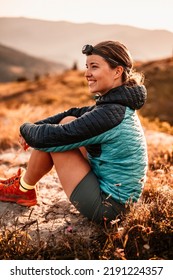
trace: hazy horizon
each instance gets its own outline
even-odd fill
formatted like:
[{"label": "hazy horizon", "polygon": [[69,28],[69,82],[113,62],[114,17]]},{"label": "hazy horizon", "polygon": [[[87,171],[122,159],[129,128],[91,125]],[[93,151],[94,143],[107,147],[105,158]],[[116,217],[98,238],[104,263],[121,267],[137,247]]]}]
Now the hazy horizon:
[{"label": "hazy horizon", "polygon": [[84,23],[111,24],[127,25],[143,29],[158,30],[165,30],[173,32],[173,27],[172,12],[173,4],[172,0],[147,0],[143,1],[135,0],[124,0],[121,2],[118,0],[107,0],[105,4],[105,0],[86,0],[88,1],[80,0],[71,0],[73,1],[65,0],[44,0],[44,2],[41,0],[29,0],[31,1],[23,0],[0,0],[0,17],[21,17],[41,20],[54,21],[68,21],[74,23]]}]

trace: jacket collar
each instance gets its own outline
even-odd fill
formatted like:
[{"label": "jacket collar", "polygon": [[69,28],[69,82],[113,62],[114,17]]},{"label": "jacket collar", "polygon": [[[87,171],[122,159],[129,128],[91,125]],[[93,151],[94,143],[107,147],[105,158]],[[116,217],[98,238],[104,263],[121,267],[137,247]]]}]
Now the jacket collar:
[{"label": "jacket collar", "polygon": [[123,85],[120,86],[115,88],[114,88],[108,91],[106,94],[102,95],[96,95],[95,97],[96,101],[96,105],[104,104],[109,103],[113,103],[118,104],[129,107],[134,110],[139,109],[143,106],[145,102],[147,97],[147,93],[146,89],[144,85],[140,85],[142,86],[137,85],[130,87]]}]

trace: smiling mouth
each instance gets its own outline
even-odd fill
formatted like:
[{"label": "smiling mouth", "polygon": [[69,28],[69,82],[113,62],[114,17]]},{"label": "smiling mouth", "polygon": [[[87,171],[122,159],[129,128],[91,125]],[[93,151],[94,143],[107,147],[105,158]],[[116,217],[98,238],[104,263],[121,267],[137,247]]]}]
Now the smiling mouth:
[{"label": "smiling mouth", "polygon": [[88,81],[88,85],[91,86],[97,81]]}]

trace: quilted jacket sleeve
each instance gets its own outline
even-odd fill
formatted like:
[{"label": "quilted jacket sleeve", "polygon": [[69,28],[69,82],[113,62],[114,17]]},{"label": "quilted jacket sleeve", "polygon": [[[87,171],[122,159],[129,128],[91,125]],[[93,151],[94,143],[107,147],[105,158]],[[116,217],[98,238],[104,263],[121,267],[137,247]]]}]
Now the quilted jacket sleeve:
[{"label": "quilted jacket sleeve", "polygon": [[96,107],[91,111],[87,112],[83,114],[75,120],[69,123],[63,125],[59,124],[44,123],[40,124],[36,124],[26,123],[21,126],[20,129],[21,134],[29,145],[34,148],[38,149],[42,149],[54,147],[61,147],[67,146],[63,150],[71,149],[82,146],[86,140],[91,140],[86,142],[87,145],[97,142],[95,137],[103,133],[117,125],[123,120],[125,112],[125,106],[109,105],[111,104]]},{"label": "quilted jacket sleeve", "polygon": [[50,124],[57,124],[64,118],[68,116],[74,116],[78,118],[79,117],[88,111],[93,110],[91,109],[95,106],[87,106],[85,107],[79,108],[75,107],[65,111],[49,117],[39,121],[35,122],[35,124],[47,124],[45,123]]}]

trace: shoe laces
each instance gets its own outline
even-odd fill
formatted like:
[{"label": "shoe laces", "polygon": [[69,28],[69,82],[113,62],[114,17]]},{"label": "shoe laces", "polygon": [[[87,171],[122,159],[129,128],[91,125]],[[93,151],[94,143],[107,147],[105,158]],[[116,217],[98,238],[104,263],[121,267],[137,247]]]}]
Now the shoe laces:
[{"label": "shoe laces", "polygon": [[11,177],[7,179],[4,179],[0,180],[0,183],[3,183],[4,185],[4,187],[8,187],[14,184],[15,186],[15,182],[19,181],[19,180],[21,176],[21,174],[22,172],[20,167],[17,172],[17,174],[16,174]]},{"label": "shoe laces", "polygon": [[5,185],[4,186],[4,191],[6,194],[9,193],[11,194],[16,193],[16,190],[19,190],[19,180],[17,180],[13,182],[14,183],[9,186]]}]

